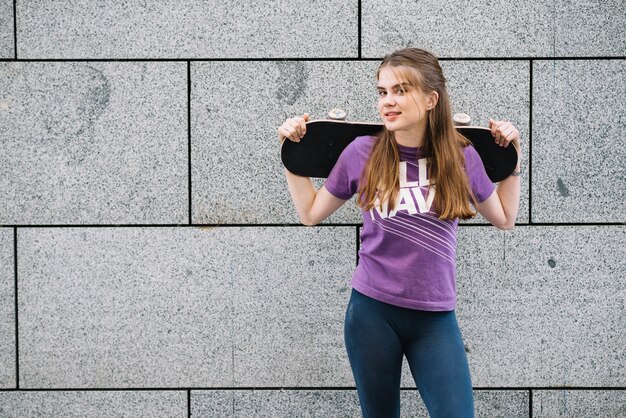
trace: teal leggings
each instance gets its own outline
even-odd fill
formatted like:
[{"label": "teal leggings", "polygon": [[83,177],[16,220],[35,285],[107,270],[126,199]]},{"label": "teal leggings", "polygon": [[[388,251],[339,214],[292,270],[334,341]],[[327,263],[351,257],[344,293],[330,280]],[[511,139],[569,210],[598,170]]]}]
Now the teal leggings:
[{"label": "teal leggings", "polygon": [[353,289],[345,317],[345,342],[357,389],[362,412],[365,418],[388,418],[400,416],[400,384],[403,355],[406,357],[418,390],[432,418],[447,417],[461,418],[474,416],[472,386],[464,347],[454,311],[440,312],[421,311],[399,307],[374,300]]}]

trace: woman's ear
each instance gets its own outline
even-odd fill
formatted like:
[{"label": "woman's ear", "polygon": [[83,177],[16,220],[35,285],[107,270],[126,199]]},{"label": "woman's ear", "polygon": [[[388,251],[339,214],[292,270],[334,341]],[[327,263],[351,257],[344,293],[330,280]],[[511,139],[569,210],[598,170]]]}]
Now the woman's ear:
[{"label": "woman's ear", "polygon": [[438,94],[436,91],[432,91],[429,95],[427,101],[428,110],[432,110],[436,105],[438,102],[439,95]]}]

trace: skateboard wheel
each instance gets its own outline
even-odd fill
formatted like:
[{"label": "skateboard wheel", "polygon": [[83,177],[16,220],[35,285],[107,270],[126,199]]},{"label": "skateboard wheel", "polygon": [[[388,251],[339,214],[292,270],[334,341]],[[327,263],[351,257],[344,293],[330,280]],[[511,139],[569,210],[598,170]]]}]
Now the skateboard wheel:
[{"label": "skateboard wheel", "polygon": [[335,120],[345,120],[345,119],[347,115],[345,111],[341,109],[337,108],[330,110],[328,113],[329,118]]},{"label": "skateboard wheel", "polygon": [[469,126],[471,122],[471,120],[470,116],[464,113],[458,113],[453,116],[453,121],[455,125],[459,126]]}]

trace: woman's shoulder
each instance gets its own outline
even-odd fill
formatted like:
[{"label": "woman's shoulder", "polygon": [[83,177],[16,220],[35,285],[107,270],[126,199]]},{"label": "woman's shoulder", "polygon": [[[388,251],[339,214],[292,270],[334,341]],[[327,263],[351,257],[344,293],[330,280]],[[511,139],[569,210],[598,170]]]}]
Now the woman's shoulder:
[{"label": "woman's shoulder", "polygon": [[376,136],[359,136],[350,142],[341,153],[338,163],[354,165],[360,167],[366,162],[369,157],[373,145],[376,139]]},{"label": "woman's shoulder", "polygon": [[465,165],[465,170],[468,172],[475,170],[479,167],[483,166],[482,160],[478,152],[472,144],[468,144],[470,145],[465,146],[463,150],[464,154]]},{"label": "woman's shoulder", "polygon": [[370,151],[376,140],[376,136],[370,135],[365,136],[360,136],[355,138],[349,145],[354,151],[361,153],[369,154]]},{"label": "woman's shoulder", "polygon": [[465,157],[471,156],[472,157],[479,155],[478,154],[476,150],[473,145],[473,144],[470,143],[463,147],[463,151],[465,155]]}]

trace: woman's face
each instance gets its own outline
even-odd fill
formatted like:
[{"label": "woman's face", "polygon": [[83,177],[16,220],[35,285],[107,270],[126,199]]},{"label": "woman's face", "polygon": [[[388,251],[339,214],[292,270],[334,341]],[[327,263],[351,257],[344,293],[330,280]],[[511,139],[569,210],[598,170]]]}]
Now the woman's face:
[{"label": "woman's face", "polygon": [[[377,107],[380,115],[386,128],[391,131],[411,131],[421,126],[426,124],[426,119],[427,113],[436,103],[436,93],[429,95],[424,94],[421,90],[409,84],[402,75],[410,70],[399,67],[395,67],[385,66],[380,70],[378,78],[378,103]],[[435,95],[435,99],[433,103],[433,94]]]}]

